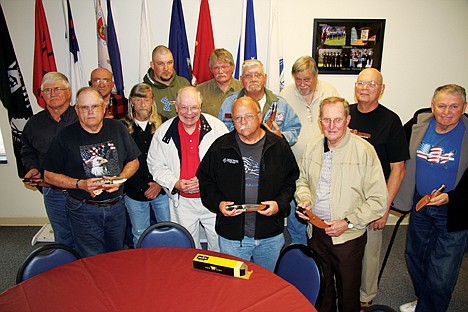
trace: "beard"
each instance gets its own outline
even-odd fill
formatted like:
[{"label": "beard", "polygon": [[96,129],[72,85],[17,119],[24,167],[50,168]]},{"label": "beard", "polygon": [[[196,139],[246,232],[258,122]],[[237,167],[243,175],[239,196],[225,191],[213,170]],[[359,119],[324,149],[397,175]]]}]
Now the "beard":
[{"label": "beard", "polygon": [[146,109],[138,109],[140,110],[136,111],[135,112],[139,118],[139,119],[144,120],[150,119],[149,118],[150,114],[150,110]]}]

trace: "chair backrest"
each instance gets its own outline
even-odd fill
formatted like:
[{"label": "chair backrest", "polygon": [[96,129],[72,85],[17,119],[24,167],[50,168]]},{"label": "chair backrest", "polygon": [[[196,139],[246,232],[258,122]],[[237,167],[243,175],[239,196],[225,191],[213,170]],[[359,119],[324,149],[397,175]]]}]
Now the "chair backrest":
[{"label": "chair backrest", "polygon": [[172,222],[159,222],[149,227],[144,231],[140,237],[136,247],[138,248],[159,247],[172,247],[195,248],[195,244],[193,239],[190,233],[182,226],[176,223]]},{"label": "chair backrest", "polygon": [[315,306],[317,306],[323,295],[323,272],[320,264],[315,254],[305,245],[296,244],[288,246],[282,251],[276,264],[275,273],[293,285]]},{"label": "chair backrest", "polygon": [[364,310],[364,312],[396,312],[395,310],[390,307],[389,307],[385,305],[372,305]]},{"label": "chair backrest", "polygon": [[18,271],[17,275],[16,282],[19,283],[32,277],[49,270],[64,264],[77,260],[81,258],[77,252],[65,245],[61,244],[48,244],[34,250],[25,260]]}]

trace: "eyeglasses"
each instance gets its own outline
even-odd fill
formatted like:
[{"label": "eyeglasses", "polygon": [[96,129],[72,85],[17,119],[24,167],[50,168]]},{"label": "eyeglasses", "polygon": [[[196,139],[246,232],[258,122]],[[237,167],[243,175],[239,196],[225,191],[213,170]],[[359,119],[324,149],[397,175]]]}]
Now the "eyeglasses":
[{"label": "eyeglasses", "polygon": [[371,89],[374,89],[378,86],[383,85],[373,81],[357,81],[356,83],[355,81],[355,86],[361,88],[365,87],[363,86],[367,86]]},{"label": "eyeglasses", "polygon": [[251,121],[252,121],[259,112],[258,112],[254,114],[253,113],[249,113],[249,114],[233,116],[232,119],[234,123],[239,123],[241,122],[243,118],[250,122]]},{"label": "eyeglasses", "polygon": [[217,71],[218,72],[222,70],[223,72],[230,68],[232,66],[230,65],[224,65],[222,66],[217,66],[212,68],[213,71]]},{"label": "eyeglasses", "polygon": [[76,106],[80,112],[87,112],[89,113],[91,111],[95,112],[100,109],[103,105],[97,104],[93,104],[88,106],[78,105]]},{"label": "eyeglasses", "polygon": [[61,94],[63,91],[69,89],[67,88],[56,87],[52,88],[46,88],[42,90],[43,95],[44,94],[47,94],[48,95],[52,93],[52,91],[57,94]]},{"label": "eyeglasses", "polygon": [[139,104],[143,103],[148,104],[152,103],[153,99],[154,98],[145,98],[139,97],[135,97],[131,99],[134,104]]},{"label": "eyeglasses", "polygon": [[194,113],[198,113],[200,109],[200,107],[179,107],[178,110],[183,113],[186,113],[190,111]]},{"label": "eyeglasses", "polygon": [[246,79],[250,80],[254,78],[259,79],[265,75],[262,73],[255,73],[251,74],[245,74],[241,76],[244,77]]},{"label": "eyeglasses", "polygon": [[97,79],[92,79],[92,84],[98,84],[102,83],[107,84],[111,83],[112,80],[107,78],[95,78]]},{"label": "eyeglasses", "polygon": [[325,118],[321,119],[321,122],[327,125],[331,124],[332,123],[336,126],[340,126],[344,123],[345,119],[341,118],[337,118],[333,119],[329,118]]}]

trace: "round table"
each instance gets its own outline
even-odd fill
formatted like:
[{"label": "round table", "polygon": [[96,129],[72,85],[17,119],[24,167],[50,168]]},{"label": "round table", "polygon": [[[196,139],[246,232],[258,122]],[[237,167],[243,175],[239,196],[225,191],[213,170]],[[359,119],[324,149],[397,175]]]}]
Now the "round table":
[{"label": "round table", "polygon": [[245,262],[253,273],[248,280],[193,268],[192,259],[199,253],[234,259],[235,257],[203,250],[179,248],[141,248],[104,254],[82,259],[45,272],[15,286],[0,294],[0,311],[204,311],[316,311],[309,301],[293,286],[273,273],[253,263]]}]

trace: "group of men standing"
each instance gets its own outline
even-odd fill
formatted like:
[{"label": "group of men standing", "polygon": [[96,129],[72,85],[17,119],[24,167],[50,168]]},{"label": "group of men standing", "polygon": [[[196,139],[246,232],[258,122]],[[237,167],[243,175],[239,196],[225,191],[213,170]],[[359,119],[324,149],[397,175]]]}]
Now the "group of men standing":
[{"label": "group of men standing", "polygon": [[[150,67],[143,81],[132,88],[128,101],[111,93],[113,86],[112,73],[99,67],[91,73],[90,86],[78,90],[75,106],[70,106],[72,91],[66,77],[58,72],[45,74],[41,89],[47,108],[31,118],[24,129],[22,156],[29,185],[42,187],[47,214],[54,230],[55,240],[76,249],[83,257],[124,248],[126,212],[130,218],[134,245],[150,223],[150,209],[157,222],[171,220],[187,228],[200,249],[200,232],[205,231],[209,249],[233,255],[258,264],[272,271],[285,242],[284,218],[293,243],[306,244],[317,254],[324,271],[324,296],[317,307],[319,311],[355,311],[369,307],[376,296],[382,234],[392,204],[402,210],[412,209],[406,255],[418,302],[401,306],[402,311],[424,311],[431,307],[445,312],[455,285],[468,236],[468,222],[460,221],[466,201],[467,165],[468,120],[463,114],[466,108],[466,91],[458,85],[446,85],[437,89],[432,100],[431,111],[417,117],[408,146],[400,117],[378,102],[385,90],[382,74],[374,68],[362,69],[355,83],[356,103],[351,105],[329,84],[318,79],[317,65],[311,56],[300,57],[292,67],[293,82],[278,95],[266,88],[267,75],[260,60],[245,60],[242,66],[240,80],[233,78],[234,62],[232,55],[226,49],[216,49],[210,54],[209,65],[214,78],[193,88],[185,78],[176,75],[172,52],[166,46],[157,46],[153,51]],[[421,197],[438,188],[446,184],[446,192],[433,198],[423,210],[416,212],[413,207]],[[324,229],[313,226],[306,215],[297,210],[295,206],[312,211],[330,227]],[[235,208],[242,204],[260,204],[261,209],[252,212]]]}]

